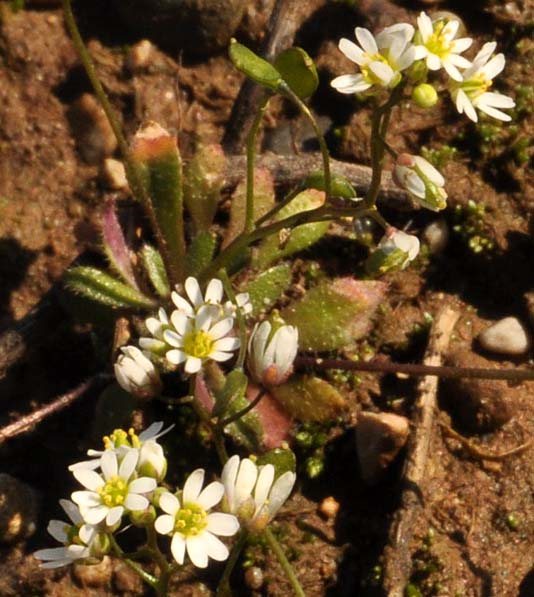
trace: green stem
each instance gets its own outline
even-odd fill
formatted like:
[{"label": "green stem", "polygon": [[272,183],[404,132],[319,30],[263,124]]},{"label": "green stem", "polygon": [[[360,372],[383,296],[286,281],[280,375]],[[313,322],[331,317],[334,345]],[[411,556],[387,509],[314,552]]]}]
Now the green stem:
[{"label": "green stem", "polygon": [[292,201],[303,189],[300,185],[298,187],[292,190],[283,200],[278,203],[270,210],[262,216],[255,222],[255,226],[257,227],[261,226],[264,222],[271,220],[275,215]]},{"label": "green stem", "polygon": [[157,534],[153,526],[147,526],[146,528],[148,548],[151,556],[158,566],[160,573],[154,588],[158,597],[167,597],[170,579],[174,571],[174,567],[168,563],[167,559],[160,550],[157,541]]},{"label": "green stem", "polygon": [[[66,25],[78,54],[96,95],[112,128],[125,164],[128,182],[134,196],[139,199],[149,219],[168,273],[172,273],[174,269],[165,240],[162,235],[152,203],[146,189],[139,167],[133,158],[128,144],[124,136],[118,119],[110,103],[106,93],[99,79],[92,59],[79,32],[72,10],[71,0],[62,0]],[[173,284],[179,280],[172,280]]]},{"label": "green stem", "polygon": [[221,420],[217,424],[221,429],[234,422],[244,416],[254,408],[266,394],[266,390],[261,390],[253,401],[252,401],[244,408],[225,419]]},{"label": "green stem", "polygon": [[310,123],[318,140],[323,162],[324,179],[326,200],[328,200],[331,196],[331,181],[330,158],[325,139],[312,113],[306,104],[284,83],[282,83],[281,90],[299,109],[308,120]]},{"label": "green stem", "polygon": [[297,597],[305,597],[305,594],[293,569],[283,550],[271,530],[268,527],[262,532],[267,541],[271,549],[276,556],[288,579],[293,589],[294,593]]},{"label": "green stem", "polygon": [[241,529],[237,539],[233,547],[226,563],[224,571],[217,586],[216,597],[232,597],[232,593],[230,585],[230,577],[233,570],[247,539],[248,533],[245,529]]},{"label": "green stem", "polygon": [[219,277],[221,278],[226,294],[234,305],[236,309],[236,317],[238,325],[240,340],[240,348],[235,367],[241,369],[243,368],[246,353],[247,343],[247,334],[244,316],[241,309],[237,303],[235,294],[232,287],[231,282],[225,269],[221,269],[219,272]]},{"label": "green stem", "polygon": [[266,96],[262,102],[257,112],[248,134],[246,152],[247,159],[246,180],[246,209],[244,233],[248,233],[254,228],[254,166],[256,147],[256,140],[260,125],[269,103],[271,96]]}]

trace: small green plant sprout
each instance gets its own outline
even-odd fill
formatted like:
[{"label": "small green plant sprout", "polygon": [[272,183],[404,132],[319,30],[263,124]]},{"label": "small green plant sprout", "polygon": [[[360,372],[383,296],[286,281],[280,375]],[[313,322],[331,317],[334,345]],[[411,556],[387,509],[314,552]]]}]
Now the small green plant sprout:
[{"label": "small green plant sprout", "polygon": [[[318,86],[318,74],[311,57],[301,48],[288,48],[270,63],[233,39],[228,54],[236,68],[266,90],[247,135],[246,175],[232,194],[228,226],[218,217],[227,159],[219,145],[201,147],[184,161],[176,137],[155,122],[144,123],[130,142],[126,141],[77,29],[68,0],[63,0],[67,24],[91,81],[111,123],[123,155],[130,189],[145,220],[135,243],[124,234],[115,203],[109,202],[102,211],[102,242],[109,269],[83,265],[71,268],[66,275],[67,288],[131,320],[131,333],[114,362],[116,384],[140,401],[163,400],[176,420],[186,407],[202,426],[202,449],[216,452],[222,468],[221,479],[204,484],[208,473],[202,467],[188,472],[182,488],[172,488],[166,478],[169,465],[160,442],[163,424],[155,424],[139,435],[119,429],[105,437],[103,450],[89,452],[90,459],[70,467],[81,488],[61,503],[72,523],[50,522],[49,531],[63,546],[35,552],[48,568],[95,560],[109,553],[127,562],[160,597],[168,594],[172,577],[187,560],[200,569],[215,561],[227,561],[217,590],[220,596],[231,594],[229,577],[250,535],[259,535],[279,561],[296,596],[305,595],[299,581],[269,526],[288,498],[296,481],[296,461],[291,449],[293,423],[321,426],[338,418],[346,405],[344,393],[317,374],[318,363],[304,374],[299,371],[299,352],[324,353],[350,349],[371,330],[373,316],[388,289],[384,281],[355,279],[352,275],[334,278],[319,270],[299,297],[289,291],[293,280],[292,258],[322,240],[333,220],[366,223],[368,243],[375,244],[370,222],[384,234],[365,262],[368,274],[375,276],[406,268],[419,254],[419,238],[393,227],[378,210],[377,203],[386,151],[395,158],[394,180],[422,207],[436,212],[446,207],[445,180],[423,156],[396,153],[386,140],[392,109],[410,97],[426,109],[433,108],[443,87],[431,74],[444,69],[451,80],[447,85],[459,112],[476,121],[477,110],[504,121],[510,118],[499,110],[513,107],[511,98],[487,91],[505,63],[501,53],[491,58],[496,44],[486,44],[471,63],[461,55],[473,42],[468,38],[456,38],[460,22],[452,17],[433,20],[421,12],[417,30],[408,23],[395,24],[374,35],[359,26],[355,31],[358,44],[342,38],[339,49],[358,66],[359,73],[337,76],[330,84],[342,94],[365,94],[372,104],[371,160],[372,176],[367,192],[360,199],[349,181],[331,173],[328,147],[307,102]],[[270,101],[277,94],[293,104],[310,123],[318,139],[323,163],[281,197],[270,172],[255,169],[257,136]],[[126,554],[119,544],[121,531],[132,524],[140,534],[138,551]],[[321,473],[324,438],[307,467],[310,477]],[[154,564],[158,576],[148,573],[144,563]],[[175,426],[173,436],[191,431]],[[238,450],[246,451],[249,458],[240,458]]]}]

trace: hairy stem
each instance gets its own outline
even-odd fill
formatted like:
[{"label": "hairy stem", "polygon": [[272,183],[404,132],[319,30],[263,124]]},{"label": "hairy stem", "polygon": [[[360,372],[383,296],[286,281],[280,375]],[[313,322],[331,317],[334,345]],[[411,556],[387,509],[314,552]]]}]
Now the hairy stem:
[{"label": "hairy stem", "polygon": [[287,577],[293,589],[294,593],[297,597],[305,597],[305,594],[293,569],[282,548],[273,534],[271,530],[268,527],[262,532],[267,541],[271,549],[277,558]]}]

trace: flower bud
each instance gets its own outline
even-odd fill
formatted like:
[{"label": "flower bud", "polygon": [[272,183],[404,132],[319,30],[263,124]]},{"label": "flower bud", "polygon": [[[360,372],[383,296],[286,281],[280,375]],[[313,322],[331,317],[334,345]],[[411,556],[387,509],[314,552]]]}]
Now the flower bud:
[{"label": "flower bud", "polygon": [[144,442],[139,450],[139,457],[137,465],[137,473],[141,476],[154,477],[159,483],[163,480],[167,471],[167,461],[164,455],[162,446],[154,440],[149,440]]},{"label": "flower bud", "polygon": [[412,94],[412,99],[419,107],[424,108],[430,108],[437,104],[438,99],[438,95],[436,89],[431,85],[427,83],[421,83],[414,88]]},{"label": "flower bud", "polygon": [[396,184],[407,191],[414,200],[424,207],[433,211],[440,211],[446,207],[447,194],[444,188],[445,181],[442,175],[426,160],[420,156],[415,156],[404,153],[399,156],[393,172],[393,178]]},{"label": "flower bud", "polygon": [[152,526],[157,516],[155,506],[151,505],[144,510],[133,511],[129,513],[129,517],[133,525],[137,527],[145,527]]},{"label": "flower bud", "polygon": [[248,369],[255,382],[269,386],[278,385],[286,381],[292,373],[293,364],[298,348],[298,329],[293,326],[286,325],[281,318],[276,317],[269,321],[264,321],[255,325],[248,344]]},{"label": "flower bud", "polygon": [[111,549],[111,541],[108,533],[100,532],[95,537],[91,543],[90,550],[90,555],[96,558],[100,558],[109,553]]},{"label": "flower bud", "polygon": [[159,374],[154,365],[144,353],[136,347],[132,346],[121,347],[122,353],[118,358],[114,367],[116,378],[121,387],[135,396],[135,397],[148,400],[153,398],[159,394],[161,389],[161,382]]},{"label": "flower bud", "polygon": [[369,257],[366,262],[366,270],[371,274],[383,274],[390,271],[402,270],[418,255],[420,244],[416,236],[408,234],[393,227],[388,229],[375,250]]}]

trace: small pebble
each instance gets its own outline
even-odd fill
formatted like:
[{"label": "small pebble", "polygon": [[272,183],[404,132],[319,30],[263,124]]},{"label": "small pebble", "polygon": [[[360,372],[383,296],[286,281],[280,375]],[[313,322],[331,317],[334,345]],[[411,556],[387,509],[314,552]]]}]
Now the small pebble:
[{"label": "small pebble", "polygon": [[37,520],[37,499],[35,491],[29,486],[15,478],[7,474],[2,473],[0,476],[0,543],[11,544],[31,536],[35,532]]},{"label": "small pebble", "polygon": [[330,496],[324,499],[323,499],[319,506],[319,512],[324,515],[327,519],[331,519],[335,518],[340,508],[340,504],[336,499]]},{"label": "small pebble", "polygon": [[245,583],[250,589],[257,590],[261,589],[264,583],[264,574],[262,569],[256,566],[252,566],[246,570],[245,575]]},{"label": "small pebble", "polygon": [[429,224],[423,231],[423,238],[429,248],[430,254],[438,254],[444,250],[449,240],[449,229],[445,219],[438,219]]},{"label": "small pebble", "polygon": [[128,186],[128,181],[127,181],[125,168],[122,162],[112,158],[107,158],[102,162],[101,175],[101,180],[109,190],[125,190]]},{"label": "small pebble", "polygon": [[95,96],[85,93],[74,103],[69,111],[69,119],[73,134],[76,138],[78,148],[83,159],[90,164],[100,164],[104,158],[112,155],[118,145],[110,125],[101,106]]},{"label": "small pebble", "polygon": [[478,340],[483,348],[491,352],[512,355],[522,355],[529,349],[530,341],[524,326],[516,317],[507,317],[497,322],[486,329],[478,336]]},{"label": "small pebble", "polygon": [[72,571],[75,578],[83,587],[100,588],[109,586],[111,582],[113,572],[112,559],[108,556],[104,556],[101,561],[95,564],[75,564]]},{"label": "small pebble", "polygon": [[153,52],[153,45],[148,39],[143,39],[131,47],[126,58],[126,67],[133,73],[140,70],[146,69],[149,65],[151,61]]},{"label": "small pebble", "polygon": [[358,417],[356,428],[356,443],[361,472],[363,480],[370,484],[377,482],[384,471],[394,459],[405,444],[409,433],[409,422],[407,418],[393,413],[380,413],[362,412]]}]

